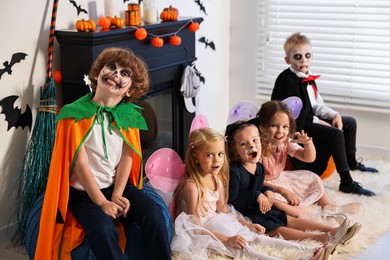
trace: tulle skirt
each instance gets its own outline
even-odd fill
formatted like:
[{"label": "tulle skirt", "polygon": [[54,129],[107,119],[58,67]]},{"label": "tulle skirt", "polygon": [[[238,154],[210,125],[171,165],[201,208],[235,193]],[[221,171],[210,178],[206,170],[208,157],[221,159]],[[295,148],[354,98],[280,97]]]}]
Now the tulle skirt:
[{"label": "tulle skirt", "polygon": [[[299,243],[285,240],[278,238],[272,238],[266,235],[261,235],[252,231],[247,227],[241,224],[237,219],[237,212],[232,208],[232,213],[210,213],[205,217],[201,218],[201,226],[196,224],[195,217],[182,213],[175,219],[175,230],[171,246],[172,252],[176,254],[182,259],[208,259],[209,253],[214,252],[234,258],[244,256],[246,256],[257,259],[281,259],[258,251],[254,250],[253,245],[258,245],[276,248],[277,249],[292,248],[297,249],[302,251],[303,259],[309,259],[313,254],[316,248],[309,247]],[[232,236],[239,235],[245,238],[247,242],[246,248],[242,250],[230,247],[226,247],[223,242],[216,238],[209,230],[228,236]]]},{"label": "tulle skirt", "polygon": [[[310,171],[304,170],[296,170],[292,171],[282,171],[278,178],[274,179],[268,180],[266,182],[282,187],[292,192],[299,197],[301,206],[308,206],[313,204],[317,202],[323,195],[325,191],[323,182],[319,176],[314,173]],[[279,193],[275,193],[275,198],[282,201],[287,202],[285,198],[281,195]]]}]

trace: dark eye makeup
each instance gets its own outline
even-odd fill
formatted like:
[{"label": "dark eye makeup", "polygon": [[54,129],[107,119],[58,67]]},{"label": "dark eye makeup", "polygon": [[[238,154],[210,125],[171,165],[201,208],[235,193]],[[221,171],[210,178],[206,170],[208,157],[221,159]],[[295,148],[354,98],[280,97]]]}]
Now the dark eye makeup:
[{"label": "dark eye makeup", "polygon": [[[303,54],[294,54],[293,58],[296,60],[301,60],[303,56],[301,55]],[[311,57],[311,53],[307,53],[304,55],[306,59],[310,59]]]}]

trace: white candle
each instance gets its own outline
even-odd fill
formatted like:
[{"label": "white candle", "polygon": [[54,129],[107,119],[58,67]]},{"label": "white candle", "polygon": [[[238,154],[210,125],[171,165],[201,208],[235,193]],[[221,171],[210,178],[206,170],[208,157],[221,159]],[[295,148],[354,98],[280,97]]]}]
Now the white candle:
[{"label": "white candle", "polygon": [[114,0],[105,0],[104,3],[105,12],[105,16],[112,16],[110,17],[118,16],[117,11],[116,1]]},{"label": "white candle", "polygon": [[144,15],[144,22],[147,23],[153,23],[157,22],[157,10],[155,8],[151,7],[144,6],[144,11],[143,9]]}]

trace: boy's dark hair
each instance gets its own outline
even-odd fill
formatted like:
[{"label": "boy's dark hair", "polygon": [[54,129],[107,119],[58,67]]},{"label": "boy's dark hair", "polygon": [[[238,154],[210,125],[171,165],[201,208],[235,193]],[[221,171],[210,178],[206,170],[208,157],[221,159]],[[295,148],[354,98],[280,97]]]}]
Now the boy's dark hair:
[{"label": "boy's dark hair", "polygon": [[142,96],[146,94],[149,88],[149,78],[147,66],[145,62],[141,58],[134,54],[132,50],[125,48],[118,48],[114,47],[112,48],[107,48],[102,51],[96,59],[92,65],[88,76],[91,83],[91,88],[96,91],[97,82],[96,78],[97,78],[101,70],[104,66],[110,62],[114,62],[118,64],[123,67],[130,68],[132,73],[131,78],[132,84],[130,88],[133,94],[129,97],[125,96],[123,99],[124,102],[137,102],[140,98]]}]

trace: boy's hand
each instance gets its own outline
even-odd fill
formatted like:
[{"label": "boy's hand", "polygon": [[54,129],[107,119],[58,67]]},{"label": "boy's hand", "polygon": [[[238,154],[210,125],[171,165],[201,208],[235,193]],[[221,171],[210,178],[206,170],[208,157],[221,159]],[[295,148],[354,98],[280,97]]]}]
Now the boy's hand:
[{"label": "boy's hand", "polygon": [[332,121],[332,126],[333,126],[341,130],[342,130],[343,126],[341,115],[338,113],[336,113],[336,114]]},{"label": "boy's hand", "polygon": [[257,199],[258,205],[259,203],[259,208],[260,212],[264,214],[270,210],[271,208],[271,206],[268,199],[265,195],[261,193],[258,197]]},{"label": "boy's hand", "polygon": [[118,205],[121,209],[122,214],[126,217],[128,212],[130,208],[130,203],[128,199],[124,197],[118,196],[112,196],[111,199],[111,201]]},{"label": "boy's hand", "polygon": [[108,200],[105,200],[104,202],[99,205],[102,210],[108,215],[115,219],[119,217],[123,214],[123,208],[120,207],[120,206],[113,202]]}]

